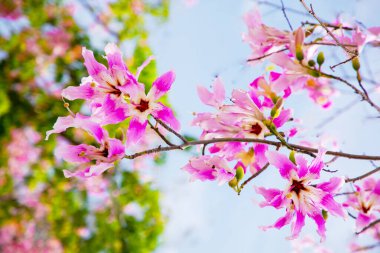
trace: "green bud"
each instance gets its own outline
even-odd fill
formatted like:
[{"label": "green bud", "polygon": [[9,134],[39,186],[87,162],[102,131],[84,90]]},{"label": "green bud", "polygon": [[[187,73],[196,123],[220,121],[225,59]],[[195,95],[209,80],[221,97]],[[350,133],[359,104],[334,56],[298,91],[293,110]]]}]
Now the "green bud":
[{"label": "green bud", "polygon": [[280,97],[275,104],[271,111],[271,117],[273,118],[277,118],[281,112],[282,111],[283,103],[283,98]]},{"label": "green bud", "polygon": [[289,155],[289,159],[293,164],[298,165],[296,164],[295,155],[295,151],[292,150]]},{"label": "green bud", "polygon": [[322,210],[322,215],[325,221],[326,219],[327,221],[328,216],[328,212],[326,210]]},{"label": "green bud", "polygon": [[356,57],[352,59],[352,66],[356,72],[357,71],[360,69],[360,62],[358,57]]},{"label": "green bud", "polygon": [[325,60],[324,53],[323,52],[319,52],[318,56],[317,57],[317,62],[320,66],[321,65],[323,64]]},{"label": "green bud", "polygon": [[238,181],[235,176],[231,181],[228,182],[230,183],[228,183],[231,188],[235,188],[238,184]]},{"label": "green bud", "polygon": [[296,49],[296,57],[298,61],[302,61],[304,59],[304,55],[302,49],[300,48],[298,49]]},{"label": "green bud", "polygon": [[244,169],[240,166],[239,166],[236,171],[235,178],[236,178],[238,182],[244,177]]},{"label": "green bud", "polygon": [[314,60],[310,60],[309,59],[308,64],[310,67],[314,67],[316,63]]}]

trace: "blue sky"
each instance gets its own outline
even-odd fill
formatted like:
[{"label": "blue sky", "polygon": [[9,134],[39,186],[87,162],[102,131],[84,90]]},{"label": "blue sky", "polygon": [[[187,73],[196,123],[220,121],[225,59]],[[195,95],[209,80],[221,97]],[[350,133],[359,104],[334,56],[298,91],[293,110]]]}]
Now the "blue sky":
[{"label": "blue sky", "polygon": [[[253,185],[279,187],[284,184],[275,171],[266,171],[250,185],[238,196],[227,185],[219,186],[214,182],[190,182],[187,174],[179,169],[187,162],[189,154],[174,151],[169,157],[168,164],[153,171],[156,184],[163,192],[163,210],[168,219],[167,227],[158,253],[170,253],[211,252],[228,253],[237,251],[242,253],[251,252],[269,253],[274,252],[290,252],[290,243],[285,239],[289,234],[289,229],[261,231],[259,226],[272,224],[284,211],[258,207],[256,203],[262,199],[254,193]],[[219,75],[224,81],[228,92],[237,87],[244,88],[266,68],[267,62],[254,68],[245,65],[244,62],[250,53],[249,47],[241,41],[241,35],[246,29],[242,19],[243,14],[254,6],[254,2],[246,0],[200,0],[196,6],[188,9],[182,1],[173,1],[171,8],[169,21],[151,31],[150,43],[157,58],[158,68],[161,73],[171,68],[176,72],[177,78],[169,96],[182,124],[182,132],[197,135],[200,131],[190,126],[193,112],[205,111],[196,94],[196,85],[210,86],[215,75]],[[312,104],[305,94],[296,95],[287,106],[294,108],[296,117],[302,118],[305,126],[310,129],[301,136],[310,140],[317,140],[319,135],[335,136],[341,144],[342,149],[350,152],[374,154],[379,153],[380,134],[376,133],[380,126],[378,121],[368,119],[373,111],[363,103],[359,103],[330,123],[322,127],[315,127],[323,120],[336,113],[338,109],[355,100],[355,96],[342,93],[330,110],[323,110]],[[347,17],[354,17],[369,25],[379,25],[378,12],[380,5],[379,1],[341,1],[312,1],[315,10],[322,18],[332,20],[338,13],[345,12]],[[327,240],[325,244],[335,252],[348,252],[347,245],[352,240],[353,222],[332,218],[327,222]],[[371,168],[370,164],[338,159],[334,168],[339,169],[338,175],[358,175]],[[287,24],[281,12],[265,6],[259,6],[264,16],[264,21],[273,26],[287,29]],[[379,52],[369,50],[369,61],[376,64],[373,68],[374,73],[378,73]],[[298,27],[305,16],[289,13],[287,13],[294,27]],[[315,225],[308,221],[301,237],[310,234],[315,235]],[[299,10],[303,10],[298,1],[284,0],[285,5]],[[378,95],[375,100],[379,101]]]}]

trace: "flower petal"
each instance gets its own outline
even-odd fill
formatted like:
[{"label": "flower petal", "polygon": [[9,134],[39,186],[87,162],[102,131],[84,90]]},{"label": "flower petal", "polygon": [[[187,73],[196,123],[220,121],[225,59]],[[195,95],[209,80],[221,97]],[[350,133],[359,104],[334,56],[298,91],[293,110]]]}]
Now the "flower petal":
[{"label": "flower petal", "polygon": [[267,158],[270,164],[271,164],[278,168],[280,173],[282,177],[286,179],[290,179],[290,173],[291,171],[296,169],[295,165],[289,160],[286,156],[274,151],[270,151],[266,153]]},{"label": "flower petal", "polygon": [[130,122],[129,127],[127,131],[127,146],[131,145],[132,144],[136,144],[141,138],[144,135],[145,131],[148,122],[146,119],[144,122],[140,122],[137,117],[133,117]]},{"label": "flower petal", "polygon": [[178,131],[180,128],[180,124],[175,117],[172,110],[161,103],[158,103],[157,105],[157,109],[155,109],[152,113],[156,118],[160,119],[171,126],[175,131]]}]

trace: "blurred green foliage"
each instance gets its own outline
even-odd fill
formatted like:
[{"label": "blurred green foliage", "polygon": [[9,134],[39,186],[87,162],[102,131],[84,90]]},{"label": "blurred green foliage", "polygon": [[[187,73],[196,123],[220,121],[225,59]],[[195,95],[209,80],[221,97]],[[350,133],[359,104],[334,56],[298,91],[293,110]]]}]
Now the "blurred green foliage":
[{"label": "blurred green foliage", "polygon": [[[90,37],[88,32],[91,28],[79,24],[74,15],[75,10],[84,11],[87,19],[104,28],[106,36],[120,43],[134,43],[133,57],[126,62],[133,71],[152,53],[147,43],[148,33],[145,22],[146,17],[153,17],[161,23],[168,17],[169,1],[119,0],[106,5],[106,9],[91,1],[73,1],[69,4],[65,1],[30,0],[16,1],[5,0],[0,3],[0,25],[12,24],[9,34],[0,34],[0,51],[4,56],[0,61],[0,143],[3,147],[0,152],[0,252],[14,252],[13,247],[24,247],[25,252],[127,252],[152,252],[156,247],[164,226],[159,204],[159,192],[152,187],[150,183],[142,182],[138,173],[119,166],[103,176],[90,182],[64,178],[61,170],[73,168],[55,159],[53,155],[56,142],[60,140],[78,143],[87,140],[88,136],[71,131],[63,137],[52,138],[48,141],[43,140],[46,131],[51,129],[58,116],[63,116],[68,114],[61,101],[60,90],[69,85],[78,85],[83,77],[88,76],[82,62],[81,51],[82,46],[92,49],[92,41],[97,38]],[[140,82],[151,84],[157,75],[154,61],[143,71]],[[81,110],[81,102],[71,102],[70,109],[76,112]],[[112,23],[121,24],[121,29],[111,31]],[[32,141],[30,129],[39,137]],[[164,162],[163,158],[156,157],[156,161],[159,165]],[[101,52],[94,50],[95,56],[100,56]],[[27,157],[31,154],[36,154],[34,158]],[[26,25],[19,20],[27,20]]]}]

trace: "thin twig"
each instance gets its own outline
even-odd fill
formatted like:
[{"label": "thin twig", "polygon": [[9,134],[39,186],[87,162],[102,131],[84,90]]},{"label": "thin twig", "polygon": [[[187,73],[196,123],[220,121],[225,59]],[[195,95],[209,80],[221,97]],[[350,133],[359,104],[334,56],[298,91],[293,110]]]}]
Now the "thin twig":
[{"label": "thin twig", "polygon": [[380,223],[380,219],[378,219],[372,222],[361,230],[361,231],[355,233],[358,235],[364,232],[374,226]]},{"label": "thin twig", "polygon": [[263,59],[272,55],[275,54],[286,51],[287,49],[288,51],[288,48],[285,48],[278,50],[271,53],[265,54],[261,56],[254,58],[248,59],[247,62],[256,61]]},{"label": "thin twig", "polygon": [[352,51],[348,49],[340,43],[340,42],[336,37],[325,25],[317,16],[314,11],[312,6],[310,3],[310,9],[307,5],[304,0],[300,0],[301,3],[304,7],[319,23],[326,31],[330,36],[341,48],[345,50],[348,54],[357,56],[358,54],[357,50],[353,51]]},{"label": "thin twig", "polygon": [[184,137],[180,134],[170,127],[165,123],[159,119],[153,116],[152,116],[156,121],[158,123],[162,126],[167,130],[172,133],[176,136],[183,141],[184,144],[188,143],[188,142],[185,137]]},{"label": "thin twig", "polygon": [[[231,142],[261,143],[266,144],[277,147],[281,147],[283,146],[281,142],[262,139],[248,138],[214,138],[216,139],[204,140],[189,141],[180,145],[165,147],[160,146],[156,148],[150,149],[132,154],[130,155],[126,155],[125,158],[130,159],[134,159],[137,157],[143,156],[149,154],[156,153],[165,152],[173,150],[180,150],[192,146],[202,145],[214,143]],[[351,159],[366,160],[380,160],[380,156],[376,156],[360,155],[341,152],[333,151],[327,151],[325,155],[329,155],[343,157]],[[299,145],[295,144],[288,143],[289,146],[295,149],[299,152],[308,154],[309,153],[318,153],[318,149]]]},{"label": "thin twig", "polygon": [[364,92],[357,88],[357,87],[346,80],[338,76],[337,76],[320,71],[305,65],[301,65],[305,68],[310,70],[311,71],[316,71],[320,76],[336,80],[341,82],[345,84],[353,90],[354,90],[354,92],[361,96],[361,98],[374,108],[380,113],[380,107],[371,100]]},{"label": "thin twig", "polygon": [[[265,5],[278,9],[282,9],[282,6],[276,4],[268,1],[257,1],[257,4],[261,5]],[[295,9],[287,7],[285,7],[285,11],[286,9],[289,13],[290,12],[301,15],[307,16],[309,15],[305,12]]]},{"label": "thin twig", "polygon": [[266,164],[264,165],[266,166],[264,166],[254,174],[247,179],[241,184],[239,188],[238,195],[240,195],[241,191],[245,186],[247,184],[252,180],[258,176],[269,167],[270,164],[268,163]]},{"label": "thin twig", "polygon": [[159,130],[157,127],[153,126],[153,125],[148,119],[148,123],[150,127],[154,130],[165,143],[170,146],[175,146],[175,144],[171,143]]},{"label": "thin twig", "polygon": [[353,191],[354,192],[346,192],[335,194],[334,197],[339,196],[344,196],[349,195],[357,193]]},{"label": "thin twig", "polygon": [[[340,26],[325,22],[323,22],[323,25],[330,28],[339,29],[347,30],[351,31],[355,29],[354,28],[345,26]],[[316,26],[321,24],[314,23],[312,22],[306,21],[301,23],[303,27],[304,26],[307,25]]]},{"label": "thin twig", "polygon": [[344,181],[347,183],[350,182],[354,182],[365,178],[379,171],[380,171],[380,167],[378,167],[360,176],[353,178],[348,178]]},{"label": "thin twig", "polygon": [[291,31],[293,31],[293,28],[288,17],[286,13],[286,10],[284,5],[283,0],[279,0],[281,1],[281,9],[284,16],[288,24]]},{"label": "thin twig", "polygon": [[334,68],[338,66],[342,65],[348,62],[349,62],[357,56],[353,56],[349,58],[344,61],[341,62],[331,66],[330,67],[331,70],[334,71]]},{"label": "thin twig", "polygon": [[376,247],[380,247],[380,243],[376,243],[376,244],[365,246],[358,248],[354,250],[353,251],[353,252],[357,252],[370,250],[376,248]]}]

